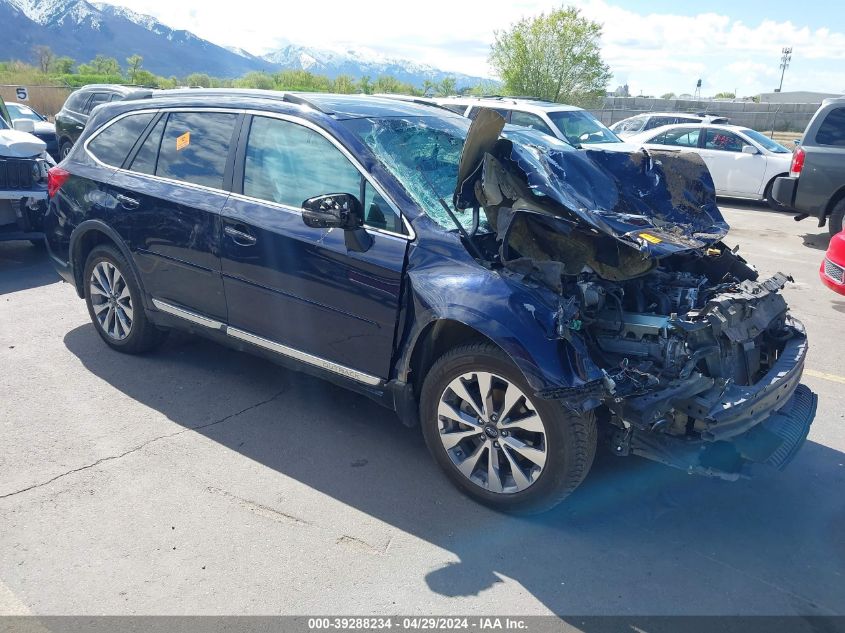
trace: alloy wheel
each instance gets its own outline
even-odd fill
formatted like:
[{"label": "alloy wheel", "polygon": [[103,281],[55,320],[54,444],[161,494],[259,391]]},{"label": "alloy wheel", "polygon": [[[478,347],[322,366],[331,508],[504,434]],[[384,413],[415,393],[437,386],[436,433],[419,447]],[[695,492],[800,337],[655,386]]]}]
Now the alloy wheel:
[{"label": "alloy wheel", "polygon": [[475,484],[491,492],[509,494],[523,491],[535,482],[545,467],[547,452],[546,432],[542,419],[527,397],[517,386],[500,376],[486,372],[473,372],[461,375],[452,380],[441,395],[438,405],[438,420],[439,436],[445,450],[458,471]]},{"label": "alloy wheel", "polygon": [[124,339],[130,334],[133,320],[133,309],[131,296],[126,280],[114,264],[108,261],[100,261],[93,268],[89,284],[91,303],[95,316],[101,328],[109,338],[120,341]]}]

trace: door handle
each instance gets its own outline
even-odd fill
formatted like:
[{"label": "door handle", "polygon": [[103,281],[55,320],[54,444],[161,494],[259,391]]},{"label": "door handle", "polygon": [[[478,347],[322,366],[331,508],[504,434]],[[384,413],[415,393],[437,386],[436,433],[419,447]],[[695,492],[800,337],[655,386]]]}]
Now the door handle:
[{"label": "door handle", "polygon": [[227,225],[224,228],[224,232],[237,244],[241,246],[252,246],[257,242],[256,237],[244,231],[238,229],[233,226]]},{"label": "door handle", "polygon": [[140,201],[136,199],[126,196],[122,194],[119,194],[115,197],[122,207],[128,210],[132,210],[137,209],[140,205]]}]

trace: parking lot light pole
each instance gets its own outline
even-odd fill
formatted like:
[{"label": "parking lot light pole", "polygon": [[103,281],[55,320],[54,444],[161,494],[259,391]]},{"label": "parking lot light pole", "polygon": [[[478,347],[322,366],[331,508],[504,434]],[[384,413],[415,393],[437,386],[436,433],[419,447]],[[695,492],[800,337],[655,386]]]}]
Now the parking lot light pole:
[{"label": "parking lot light pole", "polygon": [[778,88],[777,92],[781,92],[782,88],[785,71],[788,67],[791,59],[792,47],[784,47],[782,50],[781,62],[779,66],[782,71],[779,88]]}]

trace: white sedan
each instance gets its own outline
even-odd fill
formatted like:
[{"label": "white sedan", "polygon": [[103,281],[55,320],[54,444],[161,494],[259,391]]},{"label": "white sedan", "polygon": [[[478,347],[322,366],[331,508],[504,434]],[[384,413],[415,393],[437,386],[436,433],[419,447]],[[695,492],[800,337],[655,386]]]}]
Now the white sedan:
[{"label": "white sedan", "polygon": [[757,131],[739,126],[708,124],[684,124],[659,127],[627,138],[627,142],[641,147],[665,150],[693,151],[699,154],[709,169],[715,185],[717,195],[766,201],[774,209],[782,208],[770,195],[775,177],[788,175],[793,154],[786,148]]}]

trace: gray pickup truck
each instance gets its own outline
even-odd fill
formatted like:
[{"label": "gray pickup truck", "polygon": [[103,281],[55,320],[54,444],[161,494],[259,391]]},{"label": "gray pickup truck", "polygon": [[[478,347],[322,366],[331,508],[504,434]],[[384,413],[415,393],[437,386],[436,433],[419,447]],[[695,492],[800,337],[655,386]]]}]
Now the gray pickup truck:
[{"label": "gray pickup truck", "polygon": [[798,220],[811,216],[818,217],[820,227],[827,223],[830,234],[834,235],[842,230],[845,213],[845,97],[825,99],[809,123],[800,143],[793,153],[789,176],[780,177],[775,180],[772,191],[774,199],[782,205],[799,212]]}]

